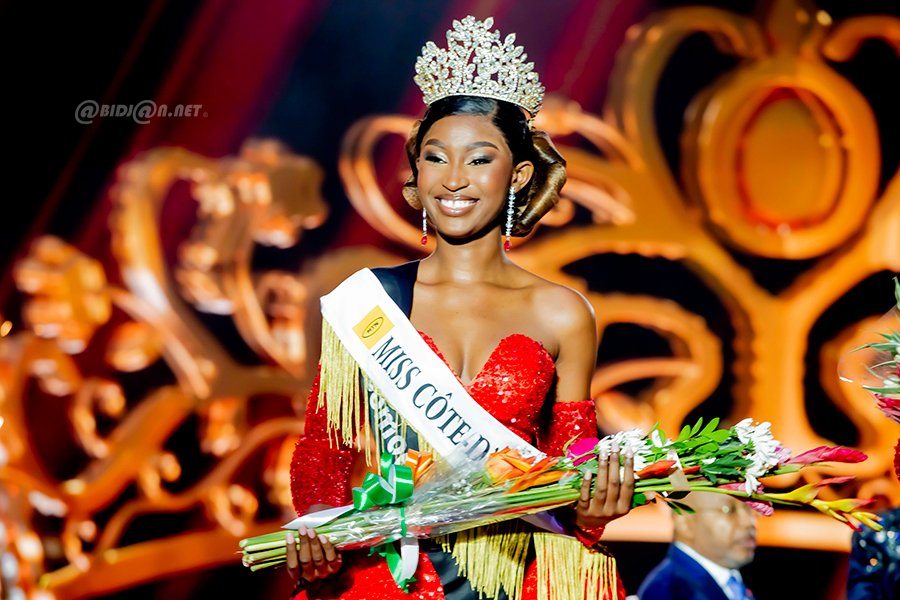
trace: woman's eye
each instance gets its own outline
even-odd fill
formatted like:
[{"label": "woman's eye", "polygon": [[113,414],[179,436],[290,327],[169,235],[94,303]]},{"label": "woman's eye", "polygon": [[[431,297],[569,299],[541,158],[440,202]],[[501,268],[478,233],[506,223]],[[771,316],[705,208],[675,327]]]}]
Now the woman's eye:
[{"label": "woman's eye", "polygon": [[480,165],[489,164],[493,160],[489,157],[479,157],[472,159],[472,160],[470,164],[475,165]]},{"label": "woman's eye", "polygon": [[442,157],[435,155],[425,155],[424,160],[430,162],[436,163],[440,163],[444,162],[442,158]]}]

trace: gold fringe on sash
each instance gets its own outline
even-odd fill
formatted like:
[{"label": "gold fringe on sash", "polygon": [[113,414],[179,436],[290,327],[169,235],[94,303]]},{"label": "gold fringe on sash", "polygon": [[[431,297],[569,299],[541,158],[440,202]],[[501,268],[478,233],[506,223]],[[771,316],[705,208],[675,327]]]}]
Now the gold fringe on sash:
[{"label": "gold fringe on sash", "polygon": [[445,550],[451,553],[459,568],[459,574],[467,578],[473,589],[479,592],[479,597],[497,598],[501,585],[510,600],[517,600],[521,599],[526,559],[532,534],[519,520],[514,520],[458,532],[451,552],[449,542],[445,537],[441,542]]},{"label": "gold fringe on sash", "polygon": [[[370,421],[369,409],[365,390],[371,385],[379,396],[384,396],[362,371],[358,364],[345,348],[327,321],[323,319],[320,364],[320,383],[317,407],[325,406],[326,410],[329,441],[333,444],[342,443],[349,448],[356,439],[356,450],[364,451],[367,467],[378,463],[375,457],[379,455],[382,442],[382,432],[380,420],[380,411],[374,411],[374,423]],[[398,415],[400,436],[406,440],[408,424]],[[420,451],[432,451],[426,443]],[[367,442],[370,434],[374,442],[374,447]],[[425,440],[420,437],[420,445]]]},{"label": "gold fringe on sash", "polygon": [[361,395],[361,372],[358,364],[345,348],[327,321],[323,319],[322,328],[322,342],[320,360],[320,384],[318,400],[319,409],[325,404],[330,441],[334,435],[334,442],[340,441],[346,446],[352,446],[355,437],[357,449],[366,451],[366,463],[370,464],[370,450],[366,441],[365,431],[370,429],[369,412],[363,408],[364,400]]},{"label": "gold fringe on sash", "polygon": [[608,554],[587,549],[583,544],[576,539],[545,532],[536,532],[534,536],[538,576],[538,597],[550,600],[615,600],[618,596],[615,558]]},{"label": "gold fringe on sash", "polygon": [[450,552],[457,563],[460,575],[467,577],[481,598],[496,598],[502,585],[510,600],[520,600],[522,593],[527,554],[532,538],[535,544],[537,577],[537,597],[542,600],[615,600],[618,596],[615,558],[611,555],[590,550],[576,539],[547,532],[531,532],[519,519],[459,532],[455,536],[455,542],[451,542],[451,535],[438,539],[445,551]]}]

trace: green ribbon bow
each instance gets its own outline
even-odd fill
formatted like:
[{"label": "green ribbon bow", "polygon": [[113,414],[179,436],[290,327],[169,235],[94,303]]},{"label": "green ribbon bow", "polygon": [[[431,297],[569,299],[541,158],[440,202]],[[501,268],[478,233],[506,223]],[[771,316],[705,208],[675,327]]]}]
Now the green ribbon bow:
[{"label": "green ribbon bow", "polygon": [[377,506],[384,506],[403,502],[412,496],[413,488],[413,473],[411,468],[405,465],[398,465],[394,464],[392,455],[385,453],[381,456],[380,464],[382,476],[370,472],[366,475],[361,486],[352,490],[355,509],[361,511]]},{"label": "green ribbon bow", "polygon": [[[394,464],[392,454],[383,453],[380,460],[381,476],[371,473],[366,475],[361,486],[352,490],[355,510],[362,511],[377,506],[385,506],[404,502],[412,496],[414,484],[412,467]],[[418,561],[417,541],[412,538],[407,538],[405,511],[404,507],[400,506],[401,541],[399,550],[394,541],[387,542],[372,549],[371,554],[378,554],[384,557],[395,581],[403,591],[407,591],[408,584],[415,581],[414,577],[403,577],[404,562]],[[416,546],[403,553],[403,546]]]}]

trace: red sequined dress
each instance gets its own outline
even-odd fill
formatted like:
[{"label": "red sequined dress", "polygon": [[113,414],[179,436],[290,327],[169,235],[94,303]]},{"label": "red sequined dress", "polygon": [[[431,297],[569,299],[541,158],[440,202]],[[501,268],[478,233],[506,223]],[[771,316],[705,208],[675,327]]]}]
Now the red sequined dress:
[{"label": "red sequined dress", "polygon": [[[547,427],[540,424],[541,411],[554,377],[555,367],[552,358],[540,343],[524,335],[514,334],[501,340],[477,375],[467,387],[471,397],[511,430],[549,455],[560,455],[566,441],[574,437],[596,436],[595,411],[592,401],[556,403],[552,406],[552,417]],[[291,482],[294,507],[299,515],[315,504],[346,505],[352,501],[350,478],[355,451],[347,448],[331,448],[326,431],[324,409],[317,411],[318,377],[311,391],[307,412],[305,433],[297,444],[291,470]],[[337,575],[315,582],[295,598],[305,599],[425,600],[446,598],[439,577],[427,555],[421,552],[418,569],[408,594],[404,594],[393,581],[384,559],[377,555],[369,557],[360,552],[344,557],[344,565]],[[535,598],[536,578],[534,569],[530,569],[524,584],[524,599]],[[428,336],[421,334],[431,349],[443,359],[442,355]]]}]

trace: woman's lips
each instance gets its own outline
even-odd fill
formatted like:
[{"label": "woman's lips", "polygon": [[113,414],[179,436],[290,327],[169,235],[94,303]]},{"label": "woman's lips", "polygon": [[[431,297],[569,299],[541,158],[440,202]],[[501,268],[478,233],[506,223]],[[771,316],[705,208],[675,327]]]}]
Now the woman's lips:
[{"label": "woman's lips", "polygon": [[472,211],[477,203],[477,199],[468,197],[437,197],[436,199],[441,213],[447,216],[456,217],[465,215]]}]

